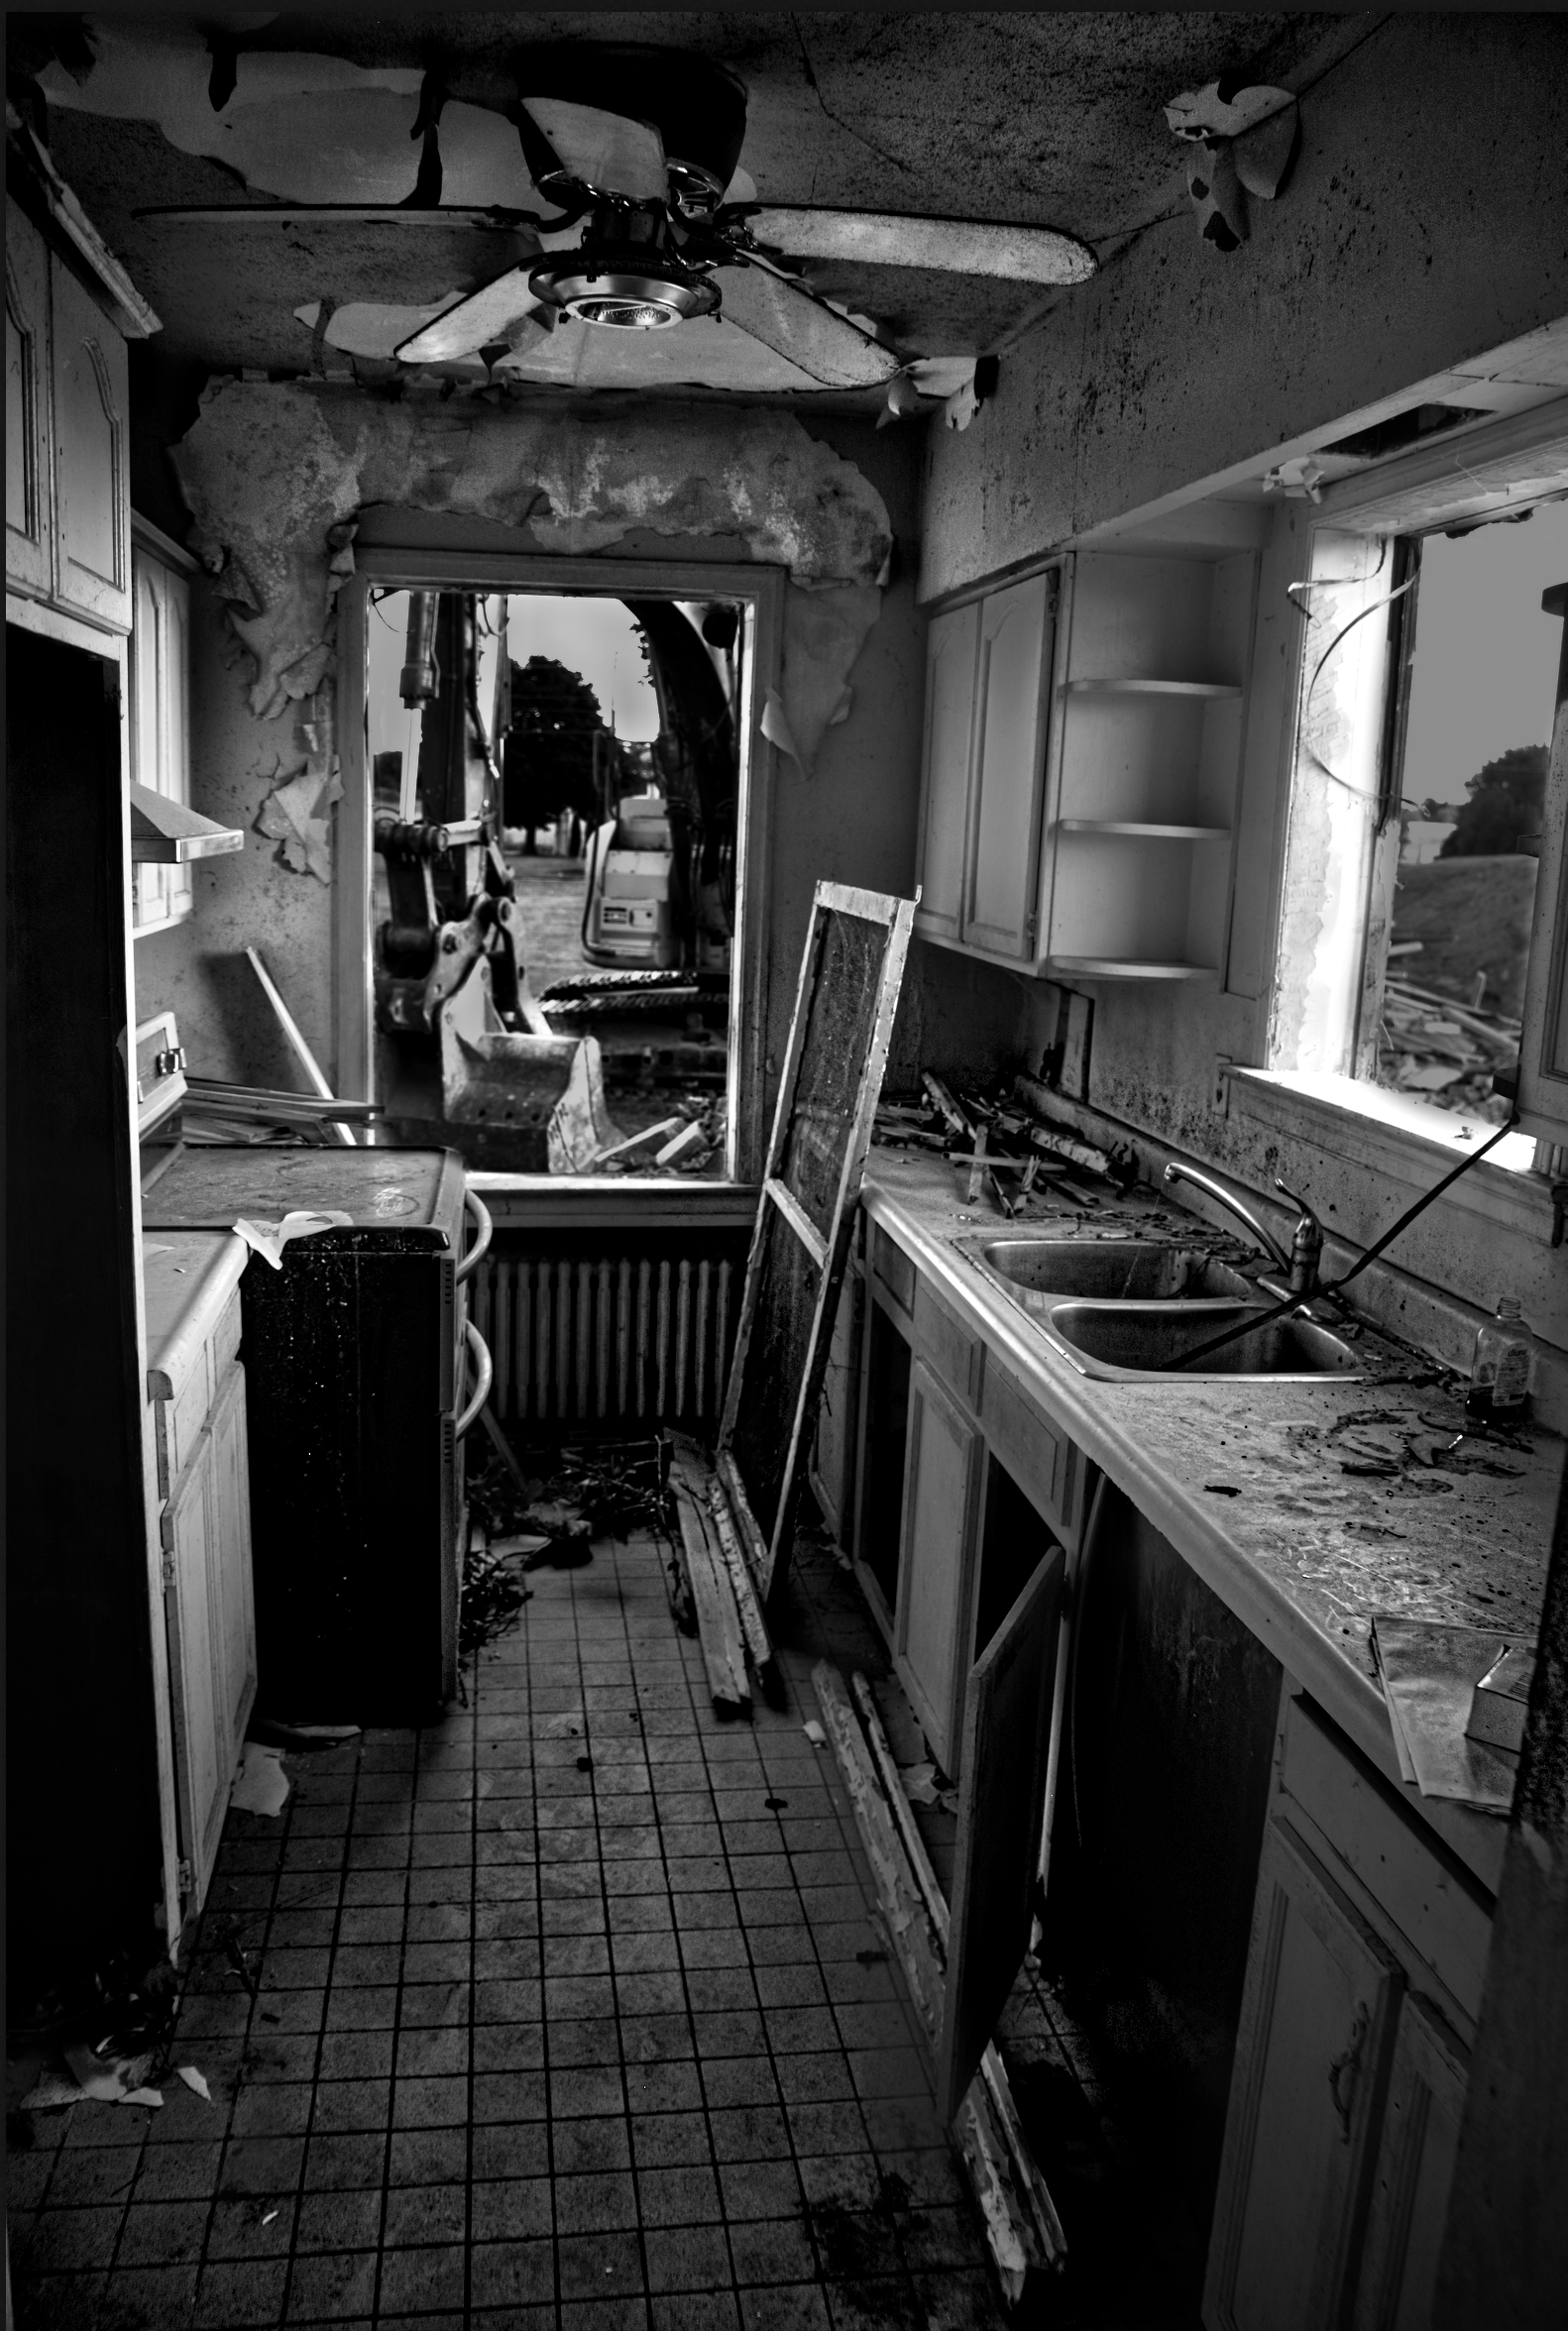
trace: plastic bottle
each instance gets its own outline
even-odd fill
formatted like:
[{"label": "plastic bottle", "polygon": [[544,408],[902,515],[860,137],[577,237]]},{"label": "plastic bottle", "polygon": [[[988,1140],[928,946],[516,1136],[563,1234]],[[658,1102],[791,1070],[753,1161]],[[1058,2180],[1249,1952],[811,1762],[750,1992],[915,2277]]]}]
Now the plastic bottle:
[{"label": "plastic bottle", "polygon": [[1518,1299],[1505,1295],[1499,1300],[1495,1317],[1480,1328],[1475,1341],[1471,1382],[1466,1404],[1467,1421],[1509,1428],[1524,1420],[1534,1347],[1532,1332],[1521,1316]]}]

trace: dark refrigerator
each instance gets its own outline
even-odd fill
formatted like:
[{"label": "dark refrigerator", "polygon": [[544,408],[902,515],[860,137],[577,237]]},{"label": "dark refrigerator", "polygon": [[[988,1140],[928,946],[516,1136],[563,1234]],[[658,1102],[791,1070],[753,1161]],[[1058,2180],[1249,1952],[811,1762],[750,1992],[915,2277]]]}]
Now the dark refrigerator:
[{"label": "dark refrigerator", "polygon": [[240,1218],[271,1225],[294,1211],[347,1212],[353,1224],[288,1241],[279,1270],[253,1253],[242,1280],[243,1361],[246,1367],[260,1711],[280,1722],[410,1722],[456,1692],[462,1492],[458,1410],[464,1394],[459,1268],[464,1242],[465,1191],[462,1160],[449,1151],[210,1146],[183,1150],[143,1195],[144,1229],[230,1227]]}]

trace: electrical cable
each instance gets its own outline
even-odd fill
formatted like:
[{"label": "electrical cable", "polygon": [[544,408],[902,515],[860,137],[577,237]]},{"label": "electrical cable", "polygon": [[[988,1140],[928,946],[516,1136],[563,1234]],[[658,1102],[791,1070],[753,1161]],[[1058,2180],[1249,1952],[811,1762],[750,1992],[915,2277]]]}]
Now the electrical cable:
[{"label": "electrical cable", "polygon": [[[1305,738],[1317,683],[1328,660],[1351,630],[1373,613],[1390,606],[1417,584],[1419,569],[1402,584],[1362,610],[1339,630],[1320,656],[1305,693],[1300,722],[1305,751],[1321,773],[1358,799],[1380,809],[1386,805],[1381,791],[1369,792],[1342,776],[1328,765]],[[1399,806],[1415,808],[1419,805],[1405,802],[1401,795]],[[1297,610],[1309,619],[1309,610],[1297,607]],[[1288,586],[1288,592],[1304,586]]]},{"label": "electrical cable", "polygon": [[1481,1147],[1466,1157],[1432,1187],[1421,1195],[1340,1277],[1316,1288],[1311,1296],[1290,1295],[1267,1310],[1251,1312],[1246,1319],[1177,1357],[1174,1366],[1181,1370],[1287,1313],[1305,1310],[1311,1300],[1334,1297],[1387,1250],[1408,1225],[1516,1127],[1518,1119],[1516,1110]]}]

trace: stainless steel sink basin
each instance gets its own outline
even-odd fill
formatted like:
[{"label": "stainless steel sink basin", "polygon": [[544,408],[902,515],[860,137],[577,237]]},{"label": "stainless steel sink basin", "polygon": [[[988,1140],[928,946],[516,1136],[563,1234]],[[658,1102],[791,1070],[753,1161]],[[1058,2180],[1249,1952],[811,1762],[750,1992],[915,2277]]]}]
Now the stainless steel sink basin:
[{"label": "stainless steel sink basin", "polygon": [[[1348,1342],[1299,1313],[1269,1317],[1273,1300],[1246,1276],[1199,1245],[1172,1241],[1014,1236],[963,1240],[960,1248],[1030,1320],[1056,1352],[1083,1375],[1106,1380],[1260,1380],[1361,1375],[1365,1364]],[[1264,1323],[1187,1368],[1180,1365],[1181,1356],[1245,1320],[1254,1310]]]},{"label": "stainless steel sink basin", "polygon": [[[1361,1364],[1352,1348],[1333,1333],[1296,1313],[1268,1318],[1266,1306],[1225,1301],[1180,1302],[1062,1303],[1051,1308],[1049,1330],[1076,1363],[1095,1375],[1162,1374],[1196,1379],[1207,1377],[1288,1377],[1360,1374]],[[1189,1369],[1178,1366],[1182,1355],[1243,1322],[1250,1310],[1260,1310],[1262,1324],[1218,1349]]]},{"label": "stainless steel sink basin", "polygon": [[1239,1272],[1217,1261],[1203,1248],[1144,1240],[1098,1241],[1019,1237],[985,1240],[977,1246],[981,1261],[1034,1309],[1033,1297],[1053,1301],[1067,1297],[1119,1300],[1183,1300],[1219,1296],[1251,1296],[1251,1284]]}]

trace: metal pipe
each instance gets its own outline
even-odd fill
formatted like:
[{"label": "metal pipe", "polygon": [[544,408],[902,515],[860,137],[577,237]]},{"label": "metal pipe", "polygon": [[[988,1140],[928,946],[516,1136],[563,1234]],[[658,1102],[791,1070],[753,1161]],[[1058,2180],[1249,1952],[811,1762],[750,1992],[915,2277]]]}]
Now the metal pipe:
[{"label": "metal pipe", "polygon": [[490,1351],[474,1322],[465,1322],[465,1330],[469,1351],[478,1370],[478,1382],[468,1406],[458,1418],[455,1428],[455,1438],[460,1442],[477,1421],[489,1398],[494,1373]]},{"label": "metal pipe", "polygon": [[475,1224],[477,1233],[475,1241],[457,1267],[456,1282],[461,1285],[471,1276],[490,1249],[494,1233],[493,1219],[483,1202],[472,1190],[465,1189],[464,1205]]}]

